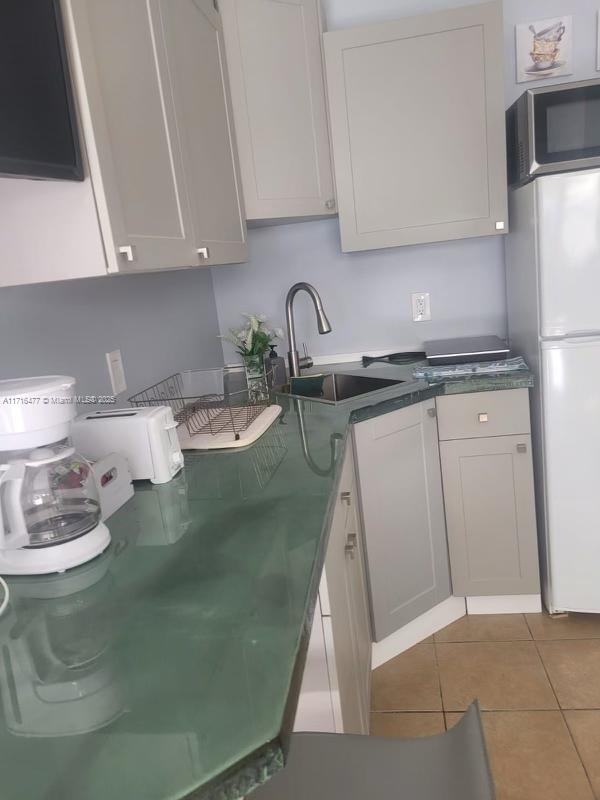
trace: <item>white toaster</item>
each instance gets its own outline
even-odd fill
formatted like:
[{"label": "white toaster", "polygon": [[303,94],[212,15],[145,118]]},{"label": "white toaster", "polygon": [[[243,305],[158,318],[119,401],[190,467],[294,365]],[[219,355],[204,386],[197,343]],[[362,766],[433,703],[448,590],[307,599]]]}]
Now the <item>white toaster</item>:
[{"label": "white toaster", "polygon": [[72,424],[72,439],[75,449],[89,459],[98,460],[111,453],[118,453],[124,456],[128,462],[133,480],[147,479],[156,484],[167,483],[181,470],[184,460],[176,430],[177,426],[170,406],[154,406],[106,410],[88,413],[78,416]]}]

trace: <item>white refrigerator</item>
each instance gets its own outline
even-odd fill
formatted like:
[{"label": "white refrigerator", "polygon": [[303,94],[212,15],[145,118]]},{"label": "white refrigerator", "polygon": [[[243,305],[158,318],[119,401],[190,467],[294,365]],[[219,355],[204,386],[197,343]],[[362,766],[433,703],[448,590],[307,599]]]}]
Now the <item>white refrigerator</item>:
[{"label": "white refrigerator", "polygon": [[536,386],[532,393],[532,419],[538,520],[544,600],[551,613],[563,611],[600,612],[600,170],[588,170],[541,177],[510,194],[510,231],[506,243],[509,336],[512,350],[524,355],[536,375]]}]

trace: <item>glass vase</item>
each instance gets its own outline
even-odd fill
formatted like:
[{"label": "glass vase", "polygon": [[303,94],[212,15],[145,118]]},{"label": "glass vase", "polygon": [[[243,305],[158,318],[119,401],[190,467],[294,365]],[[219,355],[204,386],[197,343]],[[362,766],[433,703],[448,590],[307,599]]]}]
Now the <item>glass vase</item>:
[{"label": "glass vase", "polygon": [[268,396],[268,386],[264,358],[264,354],[259,355],[251,355],[243,356],[243,361],[245,369],[249,399],[250,403],[264,402]]}]

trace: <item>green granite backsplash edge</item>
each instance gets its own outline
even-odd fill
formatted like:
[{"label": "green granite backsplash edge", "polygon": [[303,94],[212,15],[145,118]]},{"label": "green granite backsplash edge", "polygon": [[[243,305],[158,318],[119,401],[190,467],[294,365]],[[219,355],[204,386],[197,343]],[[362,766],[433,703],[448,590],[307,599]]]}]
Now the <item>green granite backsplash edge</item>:
[{"label": "green granite backsplash edge", "polygon": [[442,394],[448,395],[477,392],[505,390],[523,388],[532,388],[534,385],[534,377],[532,373],[528,371],[517,372],[519,371],[500,375],[474,375],[464,378],[446,379],[442,385]]}]

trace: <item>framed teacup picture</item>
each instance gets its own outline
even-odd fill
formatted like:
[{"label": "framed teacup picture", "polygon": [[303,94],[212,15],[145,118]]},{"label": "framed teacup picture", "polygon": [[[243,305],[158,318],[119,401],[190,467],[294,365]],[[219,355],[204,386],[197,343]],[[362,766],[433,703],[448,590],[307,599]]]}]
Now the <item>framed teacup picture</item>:
[{"label": "framed teacup picture", "polygon": [[573,41],[573,22],[571,16],[562,16],[519,25],[516,26],[516,54],[517,82],[521,83],[545,78],[573,74],[571,65]]}]

